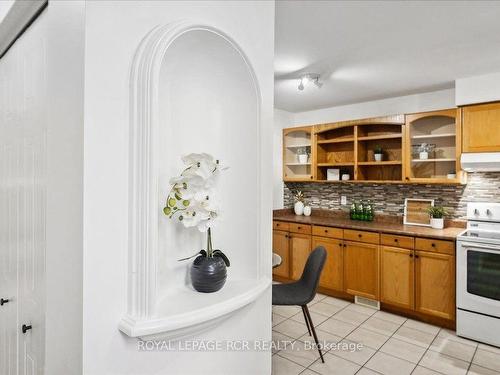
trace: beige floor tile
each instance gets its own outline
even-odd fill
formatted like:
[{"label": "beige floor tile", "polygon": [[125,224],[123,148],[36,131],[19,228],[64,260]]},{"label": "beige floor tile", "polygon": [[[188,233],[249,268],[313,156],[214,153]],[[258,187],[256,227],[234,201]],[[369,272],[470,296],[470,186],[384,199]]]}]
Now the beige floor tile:
[{"label": "beige floor tile", "polygon": [[301,341],[295,341],[292,346],[291,344],[284,350],[279,351],[279,355],[300,365],[307,367],[319,358],[319,354],[317,350],[306,345]]},{"label": "beige floor tile", "polygon": [[457,336],[455,331],[454,331],[447,329],[442,328],[439,333],[437,337],[446,339],[462,343],[463,344],[467,344],[476,347],[478,343],[472,340],[471,340]]},{"label": "beige floor tile", "polygon": [[274,313],[282,316],[288,318],[298,313],[299,312],[301,312],[301,308],[297,306],[274,306],[272,307],[273,313]]},{"label": "beige floor tile", "polygon": [[476,345],[466,344],[460,342],[445,338],[441,337],[436,337],[429,348],[429,350],[435,351],[449,356],[463,360],[468,362],[472,361],[472,358],[476,350]]},{"label": "beige floor tile", "polygon": [[476,352],[472,361],[473,363],[486,368],[500,372],[500,354],[495,352],[482,349],[478,348]]},{"label": "beige floor tile", "polygon": [[441,374],[435,371],[421,366],[417,366],[412,373],[412,375],[439,375]]},{"label": "beige floor tile", "polygon": [[385,353],[408,361],[417,364],[424,354],[426,349],[416,345],[394,338],[390,338],[380,349],[380,351]]},{"label": "beige floor tile", "polygon": [[275,331],[272,331],[272,337],[273,345],[272,352],[275,353],[283,349],[284,349],[294,341],[296,340],[293,340],[295,339]]},{"label": "beige floor tile", "polygon": [[428,348],[435,336],[435,335],[403,326],[401,326],[392,337],[426,348]]},{"label": "beige floor tile", "polygon": [[358,348],[356,343],[348,340],[342,340],[336,348],[331,350],[330,353],[350,361],[355,363],[361,366],[365,364],[377,351],[365,346]]},{"label": "beige floor tile", "polygon": [[431,334],[437,335],[440,330],[440,327],[429,324],[411,319],[407,319],[404,323],[403,326],[414,329],[418,330]]},{"label": "beige floor tile", "polygon": [[420,362],[419,365],[446,375],[461,375],[466,374],[467,370],[469,366],[469,362],[464,361],[451,357],[435,352],[431,351],[427,351]]},{"label": "beige floor tile", "polygon": [[321,302],[331,304],[343,308],[347,306],[352,304],[351,302],[336,298],[328,296],[321,301]]},{"label": "beige floor tile", "polygon": [[479,366],[475,364],[471,364],[471,365],[467,374],[470,375],[497,375],[500,373],[499,372],[489,369]]},{"label": "beige floor tile", "polygon": [[[313,325],[316,326],[321,323],[327,319],[328,319],[328,316],[311,311],[310,312],[311,318],[313,322]],[[301,310],[299,313],[291,317],[291,319],[298,322],[305,323],[305,319],[303,314]]]},{"label": "beige floor tile", "polygon": [[308,332],[305,323],[301,323],[291,320],[287,320],[273,327],[273,330],[291,337],[294,338],[298,338]]},{"label": "beige floor tile", "polygon": [[[343,338],[339,336],[317,329],[316,330],[319,344],[328,351],[332,346],[332,344],[335,344],[341,341],[342,341]],[[313,337],[314,336],[309,336],[307,333],[299,338],[301,341],[309,343],[311,345],[315,345],[315,341]]]},{"label": "beige floor tile", "polygon": [[381,352],[377,352],[365,365],[365,367],[378,372],[385,375],[402,375],[411,374],[412,370],[415,368],[415,364],[409,362],[396,357],[391,356],[387,354]]},{"label": "beige floor tile", "polygon": [[372,316],[366,321],[361,325],[361,327],[380,334],[389,336],[393,334],[400,326],[399,324],[379,319]]},{"label": "beige floor tile", "polygon": [[274,326],[282,322],[288,318],[282,316],[275,313],[273,313],[272,316],[272,325]]},{"label": "beige floor tile", "polygon": [[333,318],[329,318],[328,320],[317,326],[317,329],[325,331],[333,334],[339,336],[344,337],[351,333],[356,327],[355,325],[337,320]]},{"label": "beige floor tile", "polygon": [[299,374],[302,375],[318,375],[318,373],[313,371],[309,369],[305,369],[302,373]]},{"label": "beige floor tile", "polygon": [[324,315],[328,317],[332,316],[333,315],[342,309],[341,307],[322,302],[318,302],[310,306],[309,307],[310,312],[313,312]]},{"label": "beige floor tile", "polygon": [[358,312],[350,310],[347,308],[335,314],[334,317],[335,319],[343,321],[347,323],[353,324],[357,326],[361,324],[369,318],[370,316],[363,313]]},{"label": "beige floor tile", "polygon": [[316,303],[322,301],[325,297],[326,299],[326,295],[324,295],[319,293],[318,292],[310,303],[311,304]]},{"label": "beige floor tile", "polygon": [[371,315],[375,314],[378,310],[368,307],[356,304],[349,304],[345,309],[349,311],[353,311],[367,315]]},{"label": "beige floor tile", "polygon": [[358,375],[378,375],[380,374],[376,372],[365,367],[363,367],[355,374]]},{"label": "beige floor tile", "polygon": [[495,353],[500,354],[500,348],[491,346],[486,344],[480,343],[479,342],[478,349],[489,351]]},{"label": "beige floor tile", "polygon": [[323,375],[348,375],[355,374],[360,368],[360,366],[336,356],[328,353],[326,353],[324,357],[326,363],[322,363],[321,360],[317,360],[314,364],[310,366],[310,369],[319,373]]},{"label": "beige floor tile", "polygon": [[272,375],[297,375],[301,373],[305,368],[276,354],[276,355],[272,356]]},{"label": "beige floor tile", "polygon": [[388,340],[390,336],[384,335],[368,330],[363,327],[358,328],[345,338],[349,339],[348,340],[360,343],[366,346],[374,349],[378,349]]},{"label": "beige floor tile", "polygon": [[397,315],[383,311],[377,311],[373,316],[373,317],[390,322],[401,325],[402,324],[407,320],[407,318]]}]

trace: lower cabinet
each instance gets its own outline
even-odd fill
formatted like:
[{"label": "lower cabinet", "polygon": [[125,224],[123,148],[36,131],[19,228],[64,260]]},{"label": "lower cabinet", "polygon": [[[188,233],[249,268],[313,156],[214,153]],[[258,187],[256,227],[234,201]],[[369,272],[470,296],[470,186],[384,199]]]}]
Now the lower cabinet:
[{"label": "lower cabinet", "polygon": [[380,298],[381,302],[386,303],[400,307],[410,309],[414,309],[414,255],[412,250],[386,246],[382,246],[380,255],[381,265],[381,283]]},{"label": "lower cabinet", "polygon": [[323,269],[319,283],[320,286],[326,288],[339,291],[343,291],[343,241],[339,239],[320,237],[314,236],[312,242],[312,248],[314,249],[319,246],[323,246],[326,250],[327,254],[326,262]]},{"label": "lower cabinet", "polygon": [[301,276],[306,262],[309,255],[311,251],[311,235],[306,234],[290,233],[290,239],[291,267],[291,278],[294,280],[298,280]]},{"label": "lower cabinet", "polygon": [[438,317],[451,320],[455,318],[455,255],[444,254],[422,251],[415,251],[415,310],[419,312]]},{"label": "lower cabinet", "polygon": [[344,244],[344,289],[347,293],[359,296],[377,300],[379,299],[379,246],[375,244],[345,241]]},{"label": "lower cabinet", "polygon": [[289,244],[289,236],[288,232],[279,230],[273,230],[273,252],[277,254],[281,257],[282,261],[281,265],[273,269],[273,274],[282,277],[289,278],[290,274],[290,267]]}]

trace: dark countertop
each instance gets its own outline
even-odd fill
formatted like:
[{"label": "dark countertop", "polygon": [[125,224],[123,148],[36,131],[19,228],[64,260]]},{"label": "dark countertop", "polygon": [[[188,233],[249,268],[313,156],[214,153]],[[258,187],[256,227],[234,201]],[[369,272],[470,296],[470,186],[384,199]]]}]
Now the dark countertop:
[{"label": "dark countertop", "polygon": [[446,223],[444,229],[440,230],[427,227],[408,225],[404,225],[401,218],[387,217],[383,217],[386,215],[380,215],[376,216],[376,220],[372,222],[367,222],[351,220],[344,211],[324,210],[313,210],[312,216],[296,216],[292,210],[287,209],[285,210],[273,210],[273,220],[306,224],[335,227],[347,229],[364,230],[375,232],[412,236],[416,236],[446,240],[456,240],[457,235],[465,230],[465,222],[457,221]]}]

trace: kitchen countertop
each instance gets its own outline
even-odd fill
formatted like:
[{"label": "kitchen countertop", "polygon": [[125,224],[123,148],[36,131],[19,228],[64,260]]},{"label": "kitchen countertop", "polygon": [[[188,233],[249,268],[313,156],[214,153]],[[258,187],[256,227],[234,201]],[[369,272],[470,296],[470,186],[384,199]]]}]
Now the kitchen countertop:
[{"label": "kitchen countertop", "polygon": [[312,215],[308,217],[295,215],[292,210],[287,209],[273,211],[273,220],[323,226],[337,227],[346,229],[365,230],[374,232],[395,234],[400,235],[417,236],[445,240],[456,240],[457,235],[464,231],[465,227],[465,222],[461,221],[448,222],[446,227],[442,230],[429,227],[406,225],[402,224],[402,218],[396,218],[385,215],[377,215],[374,222],[368,222],[352,220],[348,217],[347,213],[343,211],[327,210],[313,210]]}]

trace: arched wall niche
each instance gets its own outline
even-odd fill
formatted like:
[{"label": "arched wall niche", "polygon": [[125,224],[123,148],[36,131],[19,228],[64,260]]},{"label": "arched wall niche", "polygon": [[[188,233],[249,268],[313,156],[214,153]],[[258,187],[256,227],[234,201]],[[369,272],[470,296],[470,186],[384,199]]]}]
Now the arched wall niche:
[{"label": "arched wall niche", "polygon": [[[260,247],[260,198],[261,192],[260,169],[260,111],[261,97],[257,80],[250,62],[238,44],[222,31],[208,25],[184,21],[156,27],[144,38],[137,50],[131,71],[130,135],[128,310],[119,325],[120,330],[131,337],[152,338],[175,338],[188,336],[209,328],[230,314],[239,310],[259,297],[270,286],[270,280],[262,271],[262,258],[267,253]],[[215,246],[220,247],[231,259],[227,284],[218,293],[204,294],[195,292],[189,284],[188,272],[189,262],[176,262],[180,258],[191,255],[204,246],[205,236],[195,230],[187,230],[163,216],[162,209],[168,189],[168,179],[182,171],[181,156],[191,152],[208,152],[224,161],[230,168],[222,174],[217,190],[223,214],[214,231]]]}]

